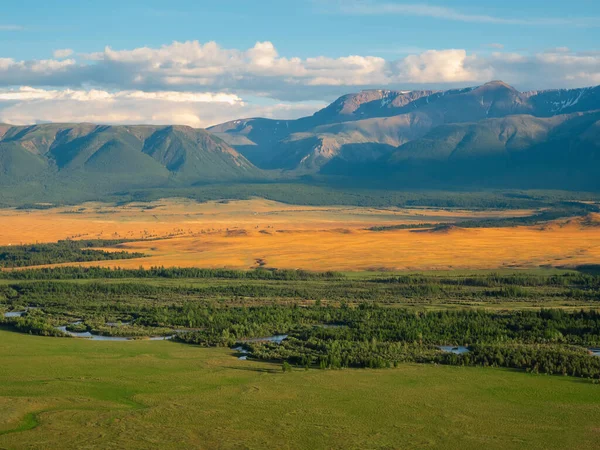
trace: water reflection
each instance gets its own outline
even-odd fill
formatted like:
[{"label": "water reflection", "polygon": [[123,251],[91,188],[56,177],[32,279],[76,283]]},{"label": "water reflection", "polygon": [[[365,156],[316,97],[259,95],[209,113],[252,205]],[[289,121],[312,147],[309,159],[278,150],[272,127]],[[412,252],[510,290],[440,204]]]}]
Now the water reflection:
[{"label": "water reflection", "polygon": [[273,342],[279,344],[289,336],[287,335],[273,335],[275,336],[262,337],[254,338],[242,339],[238,341],[243,343],[246,342]]},{"label": "water reflection", "polygon": [[445,352],[457,354],[462,354],[469,353],[470,351],[467,347],[463,346],[439,346],[438,348],[443,351]]},{"label": "water reflection", "polygon": [[4,313],[4,317],[6,318],[10,318],[21,317],[28,311],[11,311],[13,312],[8,312]]},{"label": "water reflection", "polygon": [[[142,340],[160,341],[167,340],[171,340],[176,335],[165,336],[143,337],[138,337],[108,336],[104,336],[90,333],[89,331],[83,332],[78,332],[68,331],[67,328],[68,326],[55,327],[55,328],[71,336],[76,338],[80,338],[97,341],[119,341]],[[82,323],[81,321],[77,321],[70,324],[71,325],[78,325]]]}]

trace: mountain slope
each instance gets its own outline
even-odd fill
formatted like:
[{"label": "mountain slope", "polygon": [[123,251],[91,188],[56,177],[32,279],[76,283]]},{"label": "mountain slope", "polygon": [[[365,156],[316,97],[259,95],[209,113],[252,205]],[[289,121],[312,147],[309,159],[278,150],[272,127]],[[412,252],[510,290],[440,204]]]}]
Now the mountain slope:
[{"label": "mountain slope", "polygon": [[205,131],[187,127],[133,126],[105,126],[89,124],[46,124],[24,127],[0,127],[0,183],[7,184],[37,177],[52,183],[58,180],[79,186],[83,189],[129,189],[133,187],[202,182],[257,178],[262,176],[261,172],[235,150],[218,138]]},{"label": "mountain slope", "polygon": [[345,145],[363,145],[366,154],[358,160],[373,159],[369,152],[374,144],[386,146],[398,146],[422,137],[436,127],[448,124],[479,122],[486,119],[523,115],[545,118],[577,112],[600,110],[600,87],[568,90],[535,91],[522,93],[502,81],[494,81],[474,88],[455,89],[446,91],[405,91],[371,90],[341,97],[330,105],[311,116],[295,120],[249,119],[230,122],[210,128],[260,167],[266,168],[317,172],[330,161],[340,156]]},{"label": "mountain slope", "polygon": [[[258,118],[235,120],[211,127],[208,130],[236,148],[255,164],[266,168],[274,166],[273,158],[278,158],[279,144],[294,134],[308,132],[320,126],[345,122],[363,120],[378,117],[386,117],[398,114],[419,99],[432,95],[437,91],[407,91],[369,90],[358,93],[345,95],[312,116],[293,120],[281,120]],[[296,137],[291,141],[298,141]],[[283,155],[282,160],[287,159]]]},{"label": "mountain slope", "polygon": [[440,160],[454,158],[468,158],[480,155],[493,155],[526,149],[547,139],[554,128],[568,120],[570,116],[563,116],[542,119],[524,115],[516,115],[503,118],[487,119],[474,123],[463,123],[443,125],[435,128],[423,137],[400,146],[390,157],[388,161],[392,164],[408,160]]},{"label": "mountain slope", "polygon": [[459,184],[531,187],[561,186],[573,189],[600,190],[600,112],[592,112],[558,116],[547,118],[537,118],[530,116],[510,116],[505,118],[487,119],[477,123],[444,125],[433,130],[424,137],[403,145],[382,160],[386,173],[399,177],[412,177],[431,180],[435,179],[450,184]]},{"label": "mountain slope", "polygon": [[224,179],[255,175],[256,169],[240,154],[224,142],[204,131],[178,126],[176,127],[167,127],[156,131],[144,142],[143,153],[148,155],[174,173],[181,179],[196,180],[200,177],[207,178],[219,177]]},{"label": "mountain slope", "polygon": [[33,178],[45,172],[48,168],[47,162],[42,158],[37,155],[31,153],[27,149],[16,143],[4,143],[0,142],[0,184],[5,184],[16,183]]}]

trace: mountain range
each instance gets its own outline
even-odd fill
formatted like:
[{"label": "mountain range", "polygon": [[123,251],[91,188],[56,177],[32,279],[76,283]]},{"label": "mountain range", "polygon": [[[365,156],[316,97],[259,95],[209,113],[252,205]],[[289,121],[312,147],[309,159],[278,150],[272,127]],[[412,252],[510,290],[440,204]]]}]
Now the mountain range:
[{"label": "mountain range", "polygon": [[477,87],[442,91],[425,90],[417,91],[370,90],[344,96],[311,116],[293,120],[256,118],[235,120],[203,130],[182,126],[114,126],[87,124],[42,124],[27,126],[0,125],[0,187],[37,186],[38,190],[75,187],[88,191],[107,193],[145,187],[190,186],[200,183],[289,179],[345,180],[349,183],[375,187],[383,181],[387,186],[418,187],[484,187],[600,190],[600,87],[576,89],[520,92],[498,80]]},{"label": "mountain range", "polygon": [[[211,132],[228,142],[258,166],[267,169],[281,169],[303,173],[320,173],[355,176],[360,172],[369,177],[366,168],[391,176],[397,171],[427,171],[425,165],[432,165],[439,169],[442,162],[451,163],[453,171],[459,166],[471,170],[485,160],[486,164],[499,159],[510,166],[528,160],[528,169],[533,158],[538,164],[536,171],[568,161],[572,164],[598,162],[598,147],[600,143],[598,116],[595,112],[600,110],[600,87],[564,90],[521,92],[501,81],[494,81],[478,87],[444,91],[404,91],[372,90],[344,96],[312,116],[292,121],[257,119],[238,120],[209,128]],[[573,157],[584,158],[575,162]]]}]

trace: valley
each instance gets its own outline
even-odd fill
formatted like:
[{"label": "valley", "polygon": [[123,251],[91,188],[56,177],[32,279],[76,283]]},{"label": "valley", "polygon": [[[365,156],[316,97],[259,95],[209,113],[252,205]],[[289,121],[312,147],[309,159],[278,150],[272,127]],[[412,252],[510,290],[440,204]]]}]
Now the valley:
[{"label": "valley", "polygon": [[423,450],[600,450],[600,1],[546,2],[449,0],[151,1],[54,2],[31,0],[3,4],[0,26],[0,450],[256,449]]},{"label": "valley", "polygon": [[[500,227],[462,228],[420,229],[421,224],[447,224],[528,217],[540,210],[528,209],[504,210],[472,210],[457,208],[385,208],[336,206],[322,207],[291,205],[260,199],[201,203],[183,199],[166,200],[148,203],[134,203],[121,206],[97,203],[38,210],[1,210],[0,216],[3,226],[0,232],[0,246],[60,241],[65,239],[82,240],[128,240],[102,249],[106,251],[125,251],[145,255],[135,258],[82,262],[78,265],[132,268],[160,266],[244,269],[263,268],[351,271],[376,271],[509,268],[568,267],[596,263],[600,255],[600,229],[598,215],[590,214],[587,220],[575,217],[532,226]],[[369,228],[399,225],[408,228],[374,231]]]}]

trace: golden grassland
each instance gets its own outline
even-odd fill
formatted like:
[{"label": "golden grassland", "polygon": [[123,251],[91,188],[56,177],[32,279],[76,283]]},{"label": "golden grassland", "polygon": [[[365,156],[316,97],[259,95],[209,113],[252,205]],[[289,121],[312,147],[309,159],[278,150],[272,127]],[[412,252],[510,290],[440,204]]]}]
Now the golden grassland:
[{"label": "golden grassland", "polygon": [[[132,268],[158,266],[250,268],[258,267],[295,268],[314,270],[390,270],[485,269],[512,267],[567,266],[600,262],[600,227],[585,225],[577,219],[532,227],[466,229],[452,229],[442,232],[406,230],[375,232],[365,229],[372,226],[398,224],[446,223],[473,218],[485,218],[530,215],[533,211],[476,211],[423,208],[418,209],[341,207],[312,207],[289,205],[263,200],[198,203],[190,200],[177,199],[118,206],[96,203],[88,203],[75,207],[28,211],[0,210],[0,245],[56,241],[60,239],[135,239],[140,241],[121,244],[115,248],[144,252],[147,258],[101,262],[104,266]],[[99,265],[93,262],[82,265]]]},{"label": "golden grassland", "polygon": [[127,238],[134,239],[181,236],[193,236],[203,232],[225,231],[238,228],[249,229],[310,229],[363,228],[375,225],[407,223],[444,222],[473,218],[491,218],[509,216],[528,216],[532,210],[494,211],[445,210],[436,208],[416,208],[412,209],[344,207],[336,206],[318,207],[289,205],[262,199],[201,203],[185,199],[170,199],[148,203],[133,203],[123,206],[117,206],[100,203],[87,203],[74,207],[53,208],[49,210],[30,210],[0,209],[0,245],[40,242],[52,242],[65,238],[96,239]]}]

